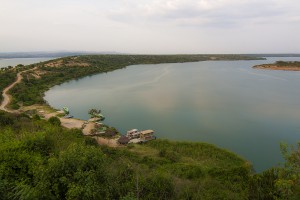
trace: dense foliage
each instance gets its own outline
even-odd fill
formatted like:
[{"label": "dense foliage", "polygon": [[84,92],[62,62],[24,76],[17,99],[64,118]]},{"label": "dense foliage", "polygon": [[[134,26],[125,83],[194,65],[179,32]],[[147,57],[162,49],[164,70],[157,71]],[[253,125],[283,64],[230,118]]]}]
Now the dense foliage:
[{"label": "dense foliage", "polygon": [[300,177],[299,153],[300,147],[290,150],[286,146],[282,147],[287,162],[282,167],[268,170],[260,174],[252,174],[250,165],[245,161],[232,153],[209,144],[201,143],[175,142],[164,140],[152,141],[142,145],[130,145],[126,147],[115,149],[103,146],[98,146],[94,139],[82,135],[80,130],[75,129],[71,130],[66,129],[41,119],[37,116],[31,118],[24,114],[19,115],[0,112],[0,199],[148,199],[299,199],[300,191],[299,185]]},{"label": "dense foliage", "polygon": [[244,60],[259,59],[259,58],[240,55],[88,55],[84,56],[80,56],[66,57],[29,66],[32,67],[38,67],[37,71],[41,71],[40,78],[36,78],[31,71],[24,75],[25,77],[22,82],[12,89],[11,93],[14,98],[12,104],[12,108],[17,108],[21,105],[28,105],[45,103],[43,97],[44,92],[48,90],[51,87],[69,80],[76,79],[89,75],[94,75],[92,74],[107,72],[126,67],[127,65],[146,64],[171,63],[194,62],[208,60]]},{"label": "dense foliage", "polygon": [[283,66],[294,67],[300,67],[300,62],[298,61],[289,61],[291,62],[283,61],[277,61],[275,64],[279,66]]},{"label": "dense foliage", "polygon": [[[20,64],[15,67],[14,68],[10,66],[4,68],[0,68],[0,88],[1,94],[4,89],[16,80],[16,76],[18,72],[23,71],[30,68],[30,66],[25,66]],[[0,95],[0,102],[2,101],[3,97],[4,96]]]},{"label": "dense foliage", "polygon": [[144,145],[137,145],[126,148],[113,149],[98,146],[92,138],[84,137],[79,130],[68,130],[35,117],[31,119],[25,115],[16,115],[0,113],[0,196],[4,199],[119,199],[123,198],[132,199],[138,197],[142,199],[240,199],[246,199],[248,194],[247,185],[250,169],[248,164],[242,159],[231,153],[207,144],[178,143],[158,140]]},{"label": "dense foliage", "polygon": [[[14,82],[16,78],[16,74],[17,74],[16,72],[10,69],[6,69],[4,67],[1,71],[0,69],[0,91],[4,91],[2,90],[9,85],[13,82]],[[0,102],[1,102],[3,98],[1,94],[0,97]],[[2,92],[1,93],[2,95]]]}]

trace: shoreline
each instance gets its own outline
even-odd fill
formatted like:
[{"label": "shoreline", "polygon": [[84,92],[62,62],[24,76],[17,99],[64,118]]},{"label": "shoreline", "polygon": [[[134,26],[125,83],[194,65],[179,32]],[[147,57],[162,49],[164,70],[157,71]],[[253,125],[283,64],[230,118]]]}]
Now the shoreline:
[{"label": "shoreline", "polygon": [[300,62],[298,61],[276,61],[275,63],[269,64],[262,64],[253,66],[252,68],[257,69],[275,70],[282,71],[300,71]]},{"label": "shoreline", "polygon": [[255,66],[254,66],[251,68],[258,69],[270,70],[283,71],[300,71],[300,67],[291,67],[285,66],[269,65],[257,65]]},{"label": "shoreline", "polygon": [[107,138],[99,136],[95,136],[91,135],[91,131],[95,128],[95,122],[85,120],[76,118],[67,118],[57,116],[63,112],[54,108],[49,105],[34,105],[30,106],[24,107],[18,111],[23,112],[25,112],[33,110],[36,110],[37,114],[41,117],[47,120],[51,117],[58,117],[61,122],[61,126],[68,129],[77,129],[81,130],[83,135],[91,137],[95,139],[99,145],[105,145],[111,147],[118,147],[122,146],[118,144],[117,141],[119,137],[115,138]]}]

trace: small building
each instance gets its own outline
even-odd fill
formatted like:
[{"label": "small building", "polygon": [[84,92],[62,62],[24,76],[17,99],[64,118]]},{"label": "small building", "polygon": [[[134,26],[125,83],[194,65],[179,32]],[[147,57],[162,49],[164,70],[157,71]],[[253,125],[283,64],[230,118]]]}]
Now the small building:
[{"label": "small building", "polygon": [[129,144],[127,143],[131,140],[129,138],[125,136],[121,136],[118,140],[119,145],[120,144],[124,144],[122,145]]},{"label": "small building", "polygon": [[154,131],[152,130],[143,130],[145,131],[141,131],[140,134],[140,138],[141,142],[145,142],[147,141],[156,139],[156,137],[154,135]]},{"label": "small building", "polygon": [[109,129],[107,129],[104,135],[107,137],[113,137],[117,135],[117,131],[111,128]]}]

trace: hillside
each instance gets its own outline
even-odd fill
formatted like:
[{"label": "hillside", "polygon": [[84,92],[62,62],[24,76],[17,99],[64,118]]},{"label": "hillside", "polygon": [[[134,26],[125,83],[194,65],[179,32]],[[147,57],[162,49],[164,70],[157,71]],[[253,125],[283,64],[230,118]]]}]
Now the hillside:
[{"label": "hillside", "polygon": [[80,130],[67,130],[54,123],[52,124],[35,116],[31,119],[26,115],[9,114],[1,112],[0,117],[0,193],[1,199],[119,199],[123,197],[134,197],[138,196],[143,199],[247,199],[248,193],[248,181],[252,167],[244,160],[232,153],[209,144],[199,143],[171,142],[164,140],[158,140],[142,145],[134,145],[115,149],[97,145],[93,139],[82,135]]}]

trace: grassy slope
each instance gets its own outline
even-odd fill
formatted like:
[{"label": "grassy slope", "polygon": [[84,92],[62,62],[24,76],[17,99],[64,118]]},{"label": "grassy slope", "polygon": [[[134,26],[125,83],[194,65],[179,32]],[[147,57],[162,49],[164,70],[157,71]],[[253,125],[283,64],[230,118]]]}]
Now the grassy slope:
[{"label": "grassy slope", "polygon": [[[61,199],[67,198],[71,199],[80,197],[84,199],[95,199],[99,198],[118,199],[125,196],[136,196],[137,178],[139,182],[139,195],[141,199],[246,199],[248,195],[248,180],[250,176],[250,167],[248,163],[234,154],[211,145],[203,143],[172,142],[165,140],[158,140],[142,145],[133,145],[126,148],[115,149],[97,146],[93,140],[82,136],[79,130],[68,130],[52,125],[44,120],[30,119],[24,115],[15,115],[0,113],[0,121],[1,125],[0,132],[0,194],[4,199],[21,198],[26,199],[26,195],[33,197]],[[4,127],[5,123],[10,126]]]},{"label": "grassy slope", "polygon": [[[0,70],[0,91],[3,91],[5,87],[6,87],[11,84],[11,83],[15,81],[16,77],[16,73],[17,74],[15,71],[11,70],[4,71]],[[1,102],[3,98],[1,94],[0,98],[0,102]],[[1,93],[2,95],[2,92]]]}]

